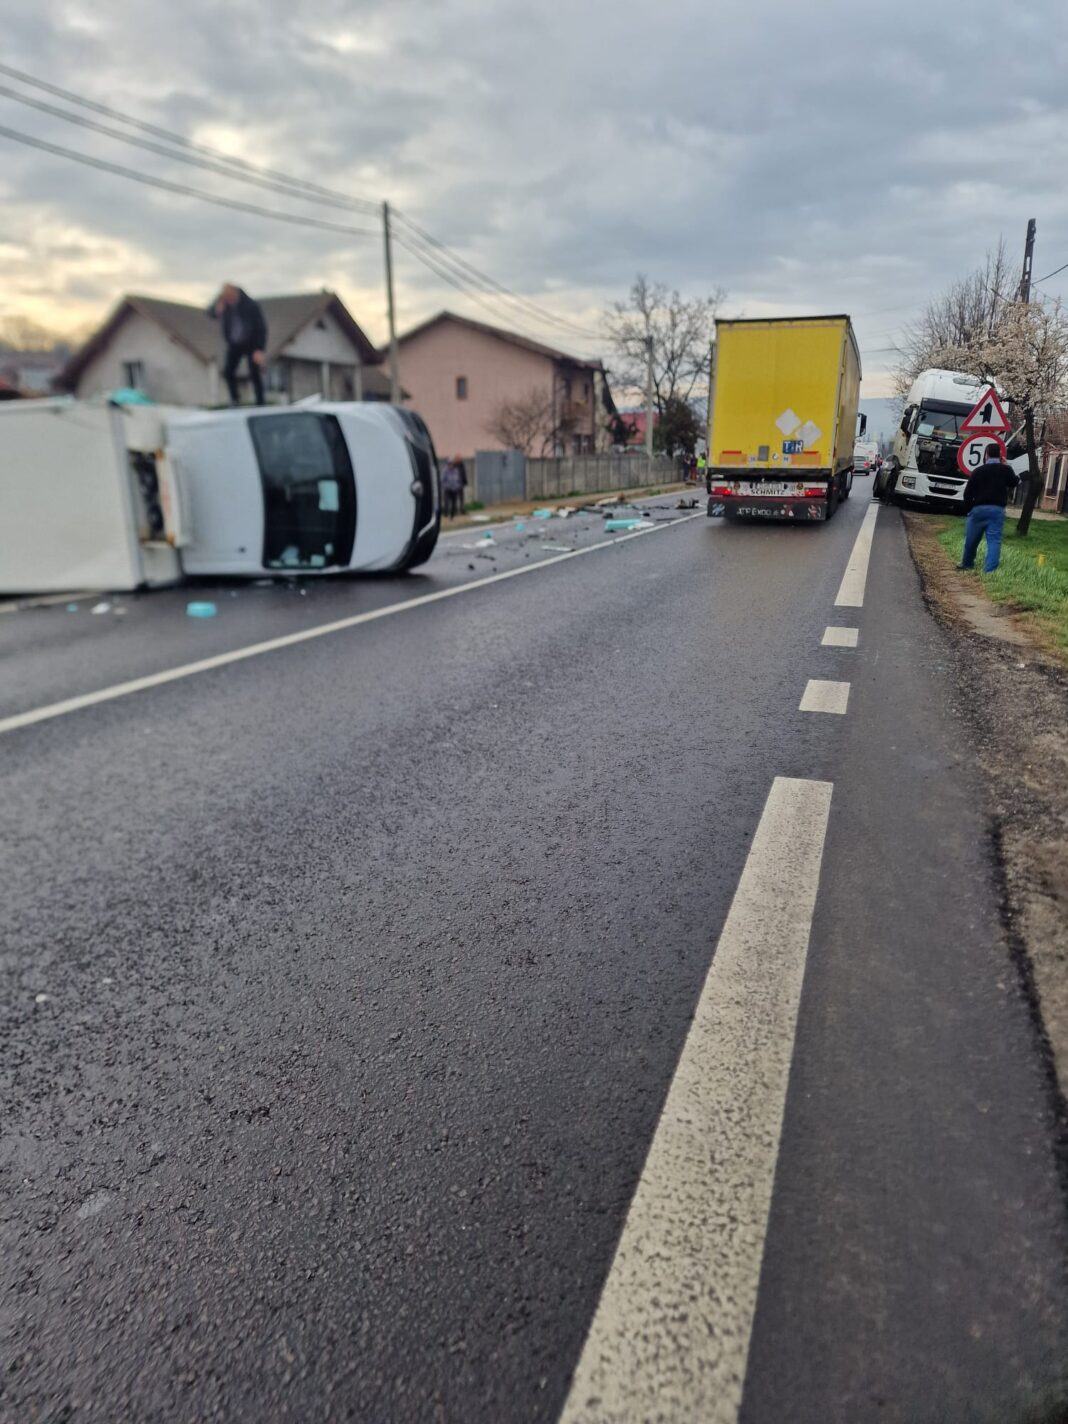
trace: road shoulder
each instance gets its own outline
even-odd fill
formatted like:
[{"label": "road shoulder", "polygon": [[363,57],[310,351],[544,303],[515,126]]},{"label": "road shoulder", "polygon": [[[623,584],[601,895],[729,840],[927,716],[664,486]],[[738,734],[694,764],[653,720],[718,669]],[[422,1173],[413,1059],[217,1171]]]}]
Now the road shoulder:
[{"label": "road shoulder", "polygon": [[974,583],[954,571],[929,518],[907,513],[903,518],[928,609],[948,633],[962,708],[975,732],[977,757],[986,787],[993,842],[1003,873],[1001,914],[1049,1048],[1060,1087],[1061,1126],[1068,1128],[1068,887],[1064,874],[1068,850],[1068,673],[1029,626],[1028,621],[990,603]]}]

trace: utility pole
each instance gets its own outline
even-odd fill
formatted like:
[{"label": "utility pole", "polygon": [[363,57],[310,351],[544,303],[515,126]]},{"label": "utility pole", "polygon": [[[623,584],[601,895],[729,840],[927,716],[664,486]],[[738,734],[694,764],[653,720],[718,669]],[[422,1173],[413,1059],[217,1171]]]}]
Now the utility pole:
[{"label": "utility pole", "polygon": [[401,390],[399,374],[399,360],[396,331],[390,217],[388,201],[383,201],[382,212],[388,321],[391,402],[399,405],[401,398]]},{"label": "utility pole", "polygon": [[[1024,412],[1025,440],[1028,462],[1028,480],[1016,532],[1018,537],[1024,537],[1028,534],[1033,511],[1037,503],[1041,484],[1041,478],[1038,463],[1033,406],[1029,403]],[[1036,220],[1032,217],[1027,224],[1024,259],[1018,299],[1022,302],[1029,302],[1031,289],[1033,253],[1037,228]]]},{"label": "utility pole", "polygon": [[1036,220],[1033,218],[1028,221],[1025,245],[1025,252],[1019,292],[1019,299],[1023,302],[1029,302],[1030,294],[1032,275],[1033,252],[1037,228]]},{"label": "utility pole", "polygon": [[647,459],[651,465],[653,457],[653,427],[654,393],[653,340],[652,334],[647,334],[645,338],[646,354],[646,408],[645,439]]}]

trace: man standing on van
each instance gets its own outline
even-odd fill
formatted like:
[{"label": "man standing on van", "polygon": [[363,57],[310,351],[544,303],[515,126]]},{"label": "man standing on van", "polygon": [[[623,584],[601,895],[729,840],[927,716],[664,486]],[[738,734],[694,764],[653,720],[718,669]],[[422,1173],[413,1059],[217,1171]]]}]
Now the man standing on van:
[{"label": "man standing on van", "polygon": [[996,443],[988,446],[985,463],[968,479],[964,492],[964,505],[968,513],[962,562],[958,567],[962,570],[974,570],[979,543],[985,534],[986,546],[984,573],[993,572],[999,566],[1006,505],[1018,482],[1018,476],[1002,459]]},{"label": "man standing on van", "polygon": [[211,315],[221,319],[223,334],[227,349],[224,373],[232,405],[239,405],[237,372],[242,360],[247,360],[248,371],[257,406],[262,406],[264,402],[262,375],[267,337],[267,327],[261,306],[240,288],[227,282],[211,309]]}]

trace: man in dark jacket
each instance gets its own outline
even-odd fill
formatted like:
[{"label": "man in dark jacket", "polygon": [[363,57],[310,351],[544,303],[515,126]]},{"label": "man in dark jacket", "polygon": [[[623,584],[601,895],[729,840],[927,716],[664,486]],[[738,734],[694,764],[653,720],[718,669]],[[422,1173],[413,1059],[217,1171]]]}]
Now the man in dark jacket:
[{"label": "man in dark jacket", "polygon": [[999,566],[1006,505],[1018,482],[1018,477],[1009,465],[1003,461],[997,445],[991,444],[988,448],[985,463],[968,479],[964,492],[964,505],[968,513],[962,562],[958,567],[963,570],[974,569],[979,544],[985,533],[986,545],[984,572],[993,572]]},{"label": "man in dark jacket", "polygon": [[262,406],[264,402],[262,375],[267,339],[267,327],[261,306],[237,286],[227,282],[211,309],[211,315],[221,319],[223,335],[227,348],[224,372],[232,406],[239,404],[237,373],[241,361],[247,359],[249,374],[257,405]]}]

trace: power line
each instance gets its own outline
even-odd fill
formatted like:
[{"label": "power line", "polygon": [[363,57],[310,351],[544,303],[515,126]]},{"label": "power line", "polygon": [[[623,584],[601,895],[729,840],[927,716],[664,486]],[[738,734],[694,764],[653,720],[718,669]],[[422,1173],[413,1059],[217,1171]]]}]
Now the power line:
[{"label": "power line", "polygon": [[[424,249],[417,248],[403,233],[395,233],[395,240],[436,275],[488,311],[498,321],[502,321],[502,314],[499,308],[493,306],[484,294],[473,288],[470,283],[465,283],[441,264]],[[518,326],[508,312],[505,316],[521,334],[532,340],[541,341],[541,337]]]},{"label": "power line", "polygon": [[376,230],[343,225],[301,214],[283,212],[217,196],[189,186],[170,182],[30,136],[19,131],[0,126],[0,136],[36,149],[56,155],[86,166],[182,196],[193,197],[214,205],[299,226],[329,231],[351,236],[377,236]]},{"label": "power line", "polygon": [[7,97],[41,112],[54,116],[84,129],[96,132],[152,153],[288,196],[333,207],[362,212],[363,206],[357,202],[316,196],[294,190],[292,186],[253,172],[234,172],[222,162],[200,156],[193,152],[173,150],[78,114],[69,112],[0,84],[0,97]]},{"label": "power line", "polygon": [[[161,156],[288,196],[346,210],[379,212],[378,205],[273,169],[263,168],[101,103],[0,62],[0,73],[161,139],[180,148],[179,152],[68,111],[0,84],[0,95],[72,124]],[[512,302],[526,320],[556,327],[586,341],[601,342],[600,336],[514,292],[466,260],[407,216],[396,214],[411,233],[412,241],[404,246],[421,260],[434,248],[434,263],[424,262],[434,273],[468,295],[473,282],[488,296]],[[300,215],[284,215],[230,199],[226,200],[80,154],[7,130],[0,130],[8,137],[141,182],[236,209],[298,223]],[[307,218],[307,224],[329,230],[363,235],[363,231]],[[498,319],[515,323],[513,312],[479,302]]]},{"label": "power line", "polygon": [[420,238],[434,247],[442,256],[442,260],[467,273],[485,287],[512,301],[543,321],[548,321],[579,335],[599,340],[601,336],[565,318],[559,316],[529,299],[519,295],[476,267],[402,213],[396,213],[400,220]]},{"label": "power line", "polygon": [[268,168],[258,166],[205,144],[198,144],[175,132],[139,119],[124,112],[48,82],[0,62],[0,73],[86,109],[120,121],[141,131],[166,140],[192,152],[206,155],[239,170],[271,178],[290,187],[357,206],[364,211],[378,213],[379,203],[368,199],[355,199],[320,185]]},{"label": "power line", "polygon": [[1062,272],[1068,269],[1068,263],[1066,263],[1037,280],[1036,285],[1037,285]]}]

